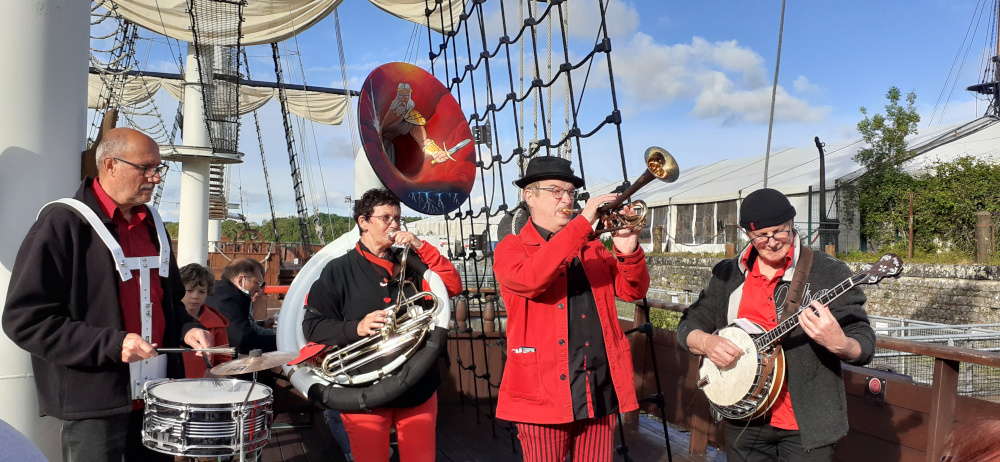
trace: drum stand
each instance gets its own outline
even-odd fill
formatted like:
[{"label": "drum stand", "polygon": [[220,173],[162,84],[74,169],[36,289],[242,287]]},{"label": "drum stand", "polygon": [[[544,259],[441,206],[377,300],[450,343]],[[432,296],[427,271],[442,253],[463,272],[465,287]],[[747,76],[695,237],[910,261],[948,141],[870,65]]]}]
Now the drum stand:
[{"label": "drum stand", "polygon": [[256,383],[257,371],[253,371],[251,385],[244,401],[240,408],[239,415],[239,419],[237,429],[239,433],[240,462],[246,462],[245,455],[244,438],[245,432],[244,430],[245,422],[250,413],[246,406],[251,396],[254,387]]}]

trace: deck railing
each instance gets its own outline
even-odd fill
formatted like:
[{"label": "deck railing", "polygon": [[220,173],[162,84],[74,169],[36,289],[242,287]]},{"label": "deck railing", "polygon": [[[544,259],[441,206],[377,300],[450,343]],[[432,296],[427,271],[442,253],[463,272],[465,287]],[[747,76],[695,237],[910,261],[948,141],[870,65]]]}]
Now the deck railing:
[{"label": "deck railing", "polygon": [[[848,398],[848,409],[851,431],[838,445],[836,459],[841,460],[914,460],[937,461],[956,423],[1000,415],[1000,404],[958,395],[959,364],[965,363],[994,368],[991,372],[1000,374],[1000,353],[949,346],[930,344],[877,335],[877,348],[933,358],[933,375],[930,387],[914,384],[907,377],[866,368],[845,368],[844,377]],[[675,332],[659,329],[649,338],[665,360],[658,359],[662,381],[668,384],[665,394],[674,396],[667,404],[667,420],[691,431],[689,453],[702,454],[710,442],[721,446],[721,428],[709,422],[707,402],[694,384],[697,379],[698,360],[678,347]],[[641,336],[632,338],[632,349],[635,360],[637,389],[648,391],[650,387],[650,364],[644,353],[648,348],[647,339]],[[646,304],[638,303],[633,326],[647,323],[646,307],[682,313],[686,305],[649,300]],[[871,399],[867,390],[872,379],[881,380],[880,385],[885,387],[884,402]],[[644,410],[656,416],[657,410],[647,404]]]}]

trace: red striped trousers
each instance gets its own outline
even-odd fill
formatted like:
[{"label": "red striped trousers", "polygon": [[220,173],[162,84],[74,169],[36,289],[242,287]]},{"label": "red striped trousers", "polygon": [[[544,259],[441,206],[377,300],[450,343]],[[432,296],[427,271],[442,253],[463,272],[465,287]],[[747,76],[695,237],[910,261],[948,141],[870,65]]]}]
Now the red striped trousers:
[{"label": "red striped trousers", "polygon": [[573,422],[560,424],[545,424],[515,423],[521,444],[525,462],[564,462],[570,454],[572,462],[611,462],[614,454],[614,431],[616,423],[616,414],[598,418],[579,420]]}]

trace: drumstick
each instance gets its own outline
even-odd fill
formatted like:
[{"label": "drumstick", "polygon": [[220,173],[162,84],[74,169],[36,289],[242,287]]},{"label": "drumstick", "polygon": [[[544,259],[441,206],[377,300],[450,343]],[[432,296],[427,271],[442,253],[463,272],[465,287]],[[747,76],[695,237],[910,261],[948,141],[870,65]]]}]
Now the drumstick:
[{"label": "drumstick", "polygon": [[236,355],[236,347],[213,347],[211,348],[200,349],[188,348],[157,348],[154,350],[158,353],[174,353],[197,352],[203,352],[213,354],[225,354]]}]

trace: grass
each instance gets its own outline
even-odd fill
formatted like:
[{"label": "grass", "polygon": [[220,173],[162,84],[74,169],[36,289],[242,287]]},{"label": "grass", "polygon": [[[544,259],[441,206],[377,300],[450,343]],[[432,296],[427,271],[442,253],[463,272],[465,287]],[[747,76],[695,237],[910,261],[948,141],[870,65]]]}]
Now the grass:
[{"label": "grass", "polygon": [[[681,313],[654,308],[650,309],[650,321],[654,327],[670,330],[675,330],[681,318]],[[635,305],[632,303],[616,301],[619,318],[634,319]]]},{"label": "grass", "polygon": [[[846,262],[853,262],[870,263],[882,255],[889,253],[894,253],[898,255],[907,263],[924,264],[955,265],[970,265],[975,264],[975,256],[967,253],[952,251],[932,252],[916,251],[915,249],[913,258],[908,258],[908,249],[886,248],[882,248],[877,253],[873,252],[850,251],[850,252],[837,254],[837,258]],[[1000,265],[1000,256],[994,256],[989,265]]]},{"label": "grass", "polygon": [[669,252],[651,253],[653,252],[646,254],[649,256],[675,257],[690,258],[725,258],[725,252]]}]

